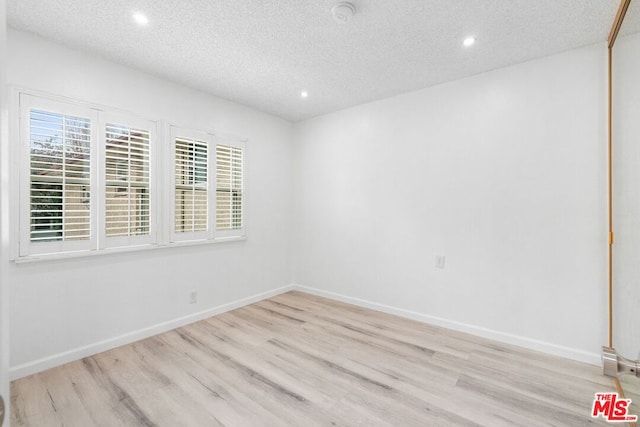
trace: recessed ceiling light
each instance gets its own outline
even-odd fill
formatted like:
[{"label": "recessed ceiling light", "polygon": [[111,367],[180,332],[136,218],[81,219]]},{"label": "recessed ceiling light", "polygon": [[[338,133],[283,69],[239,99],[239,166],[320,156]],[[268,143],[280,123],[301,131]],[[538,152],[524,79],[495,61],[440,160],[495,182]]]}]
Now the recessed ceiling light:
[{"label": "recessed ceiling light", "polygon": [[476,40],[475,37],[471,36],[464,39],[463,44],[465,47],[469,47],[473,45],[474,44]]},{"label": "recessed ceiling light", "polygon": [[306,91],[301,91],[300,96],[302,98],[307,98],[308,96],[308,92]]},{"label": "recessed ceiling light", "polygon": [[149,22],[149,20],[146,15],[138,12],[133,14],[133,18],[136,23],[141,26],[147,25]]}]

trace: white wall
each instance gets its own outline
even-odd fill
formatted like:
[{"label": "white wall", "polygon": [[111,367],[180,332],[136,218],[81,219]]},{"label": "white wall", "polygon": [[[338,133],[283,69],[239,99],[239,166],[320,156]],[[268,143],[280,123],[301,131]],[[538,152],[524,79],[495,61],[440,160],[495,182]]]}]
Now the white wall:
[{"label": "white wall", "polygon": [[[118,108],[183,125],[215,130],[247,138],[247,169],[248,237],[246,241],[191,247],[161,249],[135,253],[101,256],[64,261],[6,265],[11,283],[11,364],[14,376],[22,375],[119,342],[117,338],[133,332],[290,284],[289,241],[291,190],[291,124],[281,119],[111,63],[98,57],[68,49],[28,34],[9,31],[8,81],[12,84]],[[199,303],[188,305],[188,290],[199,288]],[[105,340],[107,345],[95,345]]]},{"label": "white wall", "polygon": [[[601,344],[606,343],[606,223],[605,219],[606,135],[606,48],[596,45],[360,106],[299,123],[295,126],[293,267],[295,283],[318,291],[404,311],[406,315],[598,364]],[[435,254],[446,255],[445,269],[434,269]]]},{"label": "white wall", "polygon": [[640,32],[633,35],[618,38],[614,47],[613,65],[613,98],[614,118],[613,135],[614,231],[615,235],[614,252],[614,346],[619,354],[627,358],[640,359],[640,338],[637,327],[640,323],[640,144],[640,59]]},{"label": "white wall", "polygon": [[[7,213],[9,208],[8,198],[9,192],[7,164],[9,164],[8,153],[8,108],[6,96],[6,65],[7,61],[6,48],[6,0],[0,0],[0,265],[6,265],[8,261],[9,249],[8,235],[9,230]],[[8,298],[9,294],[7,269],[3,267],[0,271],[0,393],[8,403],[9,397],[9,380],[8,376],[9,360],[9,330],[8,326],[9,316],[9,309]],[[10,408],[6,408],[7,413]],[[4,414],[7,419],[8,414]]]}]

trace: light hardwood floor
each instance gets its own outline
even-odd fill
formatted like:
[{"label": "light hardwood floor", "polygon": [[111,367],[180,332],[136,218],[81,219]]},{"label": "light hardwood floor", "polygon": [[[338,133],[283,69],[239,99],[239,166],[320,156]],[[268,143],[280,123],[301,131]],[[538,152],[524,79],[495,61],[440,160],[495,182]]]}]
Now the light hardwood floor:
[{"label": "light hardwood floor", "polygon": [[12,426],[324,426],[566,426],[609,425],[602,420],[589,417],[595,392],[615,391],[612,380],[602,376],[600,368],[563,359],[298,292],[290,292],[209,319],[12,382]]}]

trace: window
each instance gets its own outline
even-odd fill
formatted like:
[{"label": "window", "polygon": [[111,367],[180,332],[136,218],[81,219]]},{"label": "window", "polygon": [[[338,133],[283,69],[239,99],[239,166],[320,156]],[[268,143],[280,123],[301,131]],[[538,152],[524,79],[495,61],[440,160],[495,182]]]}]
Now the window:
[{"label": "window", "polygon": [[183,131],[179,132],[180,136],[174,135],[173,139],[174,145],[174,222],[174,239],[178,240],[208,238],[209,222],[209,183],[208,174],[209,168],[208,159],[209,135]]},{"label": "window", "polygon": [[152,145],[155,123],[128,117],[120,116],[110,113],[103,113],[104,147],[103,165],[104,163],[104,224],[101,242],[101,247],[113,247],[155,243],[155,207],[152,202],[155,195],[152,184],[152,165],[154,159]]},{"label": "window", "polygon": [[90,214],[91,204],[89,196],[91,185],[90,175],[91,165],[91,121],[86,118],[32,109],[29,116],[30,134],[30,181],[31,221],[30,238],[32,242],[87,240],[91,237]]},{"label": "window", "polygon": [[20,99],[23,141],[22,145],[26,163],[21,172],[21,207],[20,230],[21,238],[19,255],[26,255],[85,250],[91,249],[96,244],[96,207],[94,202],[96,198],[95,173],[96,167],[95,150],[97,111],[70,104],[62,104],[23,95]]},{"label": "window", "polygon": [[171,236],[171,241],[212,239],[244,236],[243,191],[243,162],[244,142],[215,142],[221,139],[210,134],[172,127],[171,133],[173,160],[173,200],[172,207],[173,229]]},{"label": "window", "polygon": [[238,230],[243,230],[243,148],[236,146],[218,144],[216,147],[216,231],[232,235]]},{"label": "window", "polygon": [[[153,122],[144,122],[145,126],[136,127],[125,124],[127,119],[116,122],[107,121],[110,113],[74,104],[53,101],[25,94],[20,94],[20,121],[24,151],[28,166],[22,169],[21,178],[20,256],[94,250],[109,247],[148,243],[152,243],[153,212],[151,204],[152,186],[150,172],[152,160],[151,147]],[[98,175],[99,164],[104,172]],[[145,237],[136,241],[132,237]]]},{"label": "window", "polygon": [[20,176],[17,259],[44,258],[73,253],[100,253],[116,249],[164,246],[176,243],[219,241],[245,237],[246,226],[244,176],[245,142],[204,132],[168,126],[163,147],[159,144],[157,133],[158,123],[131,115],[73,101],[57,100],[20,92],[19,99],[20,153]]}]

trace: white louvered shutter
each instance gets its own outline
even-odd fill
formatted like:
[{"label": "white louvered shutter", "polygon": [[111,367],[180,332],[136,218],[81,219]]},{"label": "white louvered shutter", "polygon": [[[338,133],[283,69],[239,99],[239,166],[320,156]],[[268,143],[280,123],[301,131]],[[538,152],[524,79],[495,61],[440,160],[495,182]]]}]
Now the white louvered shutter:
[{"label": "white louvered shutter", "polygon": [[175,129],[173,139],[173,170],[174,174],[173,211],[173,240],[181,240],[204,239],[208,238],[210,217],[209,206],[209,136],[205,134],[201,135]]},{"label": "white louvered shutter", "polygon": [[111,112],[100,112],[100,123],[101,148],[100,155],[100,209],[99,216],[100,232],[99,249],[149,245],[157,244],[157,234],[156,229],[157,215],[155,162],[156,156],[155,144],[157,123],[128,114]]},{"label": "white louvered shutter", "polygon": [[105,242],[103,246],[109,247],[153,243],[154,208],[152,204],[152,140],[155,123],[141,121],[135,125],[126,122],[125,118],[119,122],[106,120],[104,126],[104,196],[103,217]]},{"label": "white louvered shutter", "polygon": [[94,218],[95,207],[92,203],[96,185],[93,180],[94,168],[94,151],[95,111],[65,103],[43,101],[21,94],[21,126],[27,162],[21,173],[21,207],[20,232],[21,236],[20,255],[55,253],[90,249],[95,241]]},{"label": "white louvered shutter", "polygon": [[216,148],[216,165],[215,224],[215,237],[238,237],[244,235],[244,159],[244,143],[217,143]]},{"label": "white louvered shutter", "polygon": [[90,198],[91,184],[90,176],[91,164],[91,123],[90,119],[35,109],[30,109],[30,179],[31,225],[30,238],[31,242],[46,241],[89,240],[91,232],[90,216],[91,202]]}]

